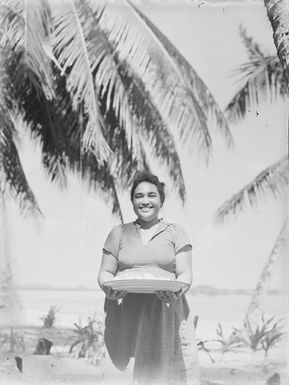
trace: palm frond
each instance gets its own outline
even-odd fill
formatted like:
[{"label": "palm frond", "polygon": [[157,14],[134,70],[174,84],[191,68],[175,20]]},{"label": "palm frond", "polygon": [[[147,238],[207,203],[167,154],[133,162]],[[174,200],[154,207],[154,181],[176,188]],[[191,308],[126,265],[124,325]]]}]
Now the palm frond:
[{"label": "palm frond", "polygon": [[288,163],[288,157],[283,157],[279,161],[262,171],[256,178],[235,194],[218,209],[216,215],[216,220],[221,223],[226,217],[235,216],[242,212],[248,207],[254,208],[260,201],[263,198],[269,194],[276,198],[276,197],[280,196],[289,182]]},{"label": "palm frond", "polygon": [[50,33],[49,28],[51,15],[49,6],[47,0],[40,0],[36,1],[32,0],[24,0],[24,10],[25,32],[24,31],[25,41],[24,39],[26,57],[24,59],[27,65],[39,79],[45,93],[50,100],[53,96],[52,77],[50,63],[45,54],[43,46],[49,44],[49,35]]},{"label": "palm frond", "polygon": [[249,59],[253,59],[257,56],[261,56],[260,57],[264,56],[264,54],[259,44],[255,42],[252,36],[249,36],[246,29],[243,25],[244,24],[240,24],[239,27],[239,34],[247,51],[247,52]]},{"label": "palm frond", "polygon": [[270,56],[263,53],[259,45],[254,42],[253,38],[248,36],[246,31],[241,25],[240,30],[240,34],[248,53],[249,61],[241,65],[239,69],[235,72],[235,76],[238,76],[241,86],[240,88],[226,107],[225,112],[229,121],[235,122],[245,117],[247,112],[257,108],[261,101],[268,100],[274,101],[279,96],[283,98],[288,95],[288,90],[286,80],[279,60],[277,56]]},{"label": "palm frond", "polygon": [[201,151],[207,157],[211,147],[211,139],[207,123],[207,119],[199,105],[198,101],[190,91],[191,86],[187,84],[177,64],[168,53],[164,46],[134,7],[133,7],[126,1],[126,7],[123,7],[124,11],[109,27],[106,25],[108,31],[110,35],[110,39],[115,45],[120,61],[125,60],[146,84],[148,90],[161,113],[164,117],[181,135],[186,144]]},{"label": "palm frond", "polygon": [[15,133],[15,129],[11,119],[7,110],[3,104],[3,99],[0,94],[0,170],[1,190],[5,192],[9,190],[12,196],[18,201],[19,205],[20,211],[24,216],[28,216],[32,215],[37,218],[42,215],[35,197],[29,185],[24,172],[13,137],[13,133]]},{"label": "palm frond", "polygon": [[62,187],[66,187],[66,170],[65,159],[63,155],[65,140],[61,126],[56,118],[56,105],[55,100],[48,100],[39,79],[31,74],[27,75],[26,66],[22,59],[23,52],[16,53],[7,51],[5,63],[5,73],[6,77],[5,84],[6,90],[5,94],[9,95],[11,107],[16,115],[20,115],[29,128],[31,133],[31,137],[39,142],[42,148],[42,160],[44,167],[52,181],[57,181]]},{"label": "palm frond", "polygon": [[108,159],[110,152],[109,148],[103,136],[104,126],[103,119],[100,112],[95,89],[94,82],[92,75],[92,62],[89,54],[77,8],[73,0],[58,4],[57,9],[53,17],[55,29],[54,28],[52,42],[56,59],[59,63],[63,72],[67,77],[67,85],[73,96],[74,105],[77,106],[82,100],[85,106],[88,119],[82,138],[84,151],[91,151],[95,154],[97,161],[102,162]]},{"label": "palm frond", "polygon": [[112,195],[113,203],[112,212],[113,214],[117,214],[120,219],[121,223],[124,223],[124,221],[122,213],[120,204],[116,187],[116,186],[112,179]]},{"label": "palm frond", "polygon": [[97,164],[92,153],[85,153],[80,160],[80,165],[82,169],[82,178],[84,182],[85,182],[89,189],[92,189],[99,194],[105,202],[112,204],[112,213],[116,215],[120,218],[121,222],[123,222],[123,217],[118,196],[117,189],[117,183],[115,177],[111,173],[109,168],[107,164]]},{"label": "palm frond", "polygon": [[130,0],[127,0],[138,15],[143,19],[147,26],[153,33],[163,46],[169,56],[170,56],[177,66],[181,76],[186,84],[186,89],[192,100],[196,100],[197,113],[202,117],[200,109],[205,116],[205,119],[213,118],[222,135],[223,135],[229,147],[233,144],[233,138],[230,131],[225,117],[223,113],[210,91],[201,78],[185,58],[170,41],[151,21],[151,20],[144,15],[136,6],[132,4]]},{"label": "palm frond", "polygon": [[[53,105],[49,104],[50,113],[53,117],[53,122],[58,132],[62,132],[52,149],[47,147],[46,155],[49,155],[48,160],[54,160],[52,150],[58,151],[59,160],[65,171],[69,169],[79,175],[85,183],[88,189],[92,189],[98,193],[105,201],[111,205],[113,214],[117,215],[121,221],[123,220],[117,191],[118,177],[112,173],[108,163],[101,164],[95,161],[95,156],[90,152],[83,153],[81,149],[81,126],[85,126],[88,118],[86,113],[84,104],[79,104],[77,110],[73,106],[73,102],[72,97],[66,86],[67,79],[60,74],[58,69],[54,67],[54,75],[56,80],[55,95],[55,102]],[[54,142],[51,139],[43,137],[44,133],[42,130],[40,134],[44,143]],[[58,175],[61,172],[62,168],[56,171]],[[124,161],[121,167],[127,165]],[[127,150],[126,153],[130,154],[131,152]],[[109,143],[110,147],[113,144]]]},{"label": "palm frond", "polygon": [[[246,314],[245,319],[251,319],[252,315],[260,313],[263,307],[265,298],[269,287],[271,282],[274,275],[275,268],[284,248],[288,242],[289,218],[288,215],[284,222],[280,231],[273,247],[267,258],[259,278],[249,305]],[[272,322],[274,317],[267,322],[269,323]]]},{"label": "palm frond", "polygon": [[114,177],[118,186],[122,189],[127,189],[130,185],[134,177],[136,172],[146,169],[149,169],[147,155],[142,142],[142,138],[139,131],[140,129],[138,121],[134,118],[135,123],[134,128],[133,147],[129,142],[126,133],[122,128],[119,119],[113,105],[114,92],[112,95],[112,99],[107,110],[107,92],[100,98],[101,104],[101,110],[105,116],[106,132],[106,139],[114,154],[113,158],[109,165],[110,172]]},{"label": "palm frond", "polygon": [[135,133],[134,125],[135,121],[129,103],[128,96],[119,73],[119,69],[115,59],[115,53],[112,45],[108,39],[107,35],[104,30],[100,27],[103,12],[98,4],[93,4],[93,9],[87,1],[84,1],[79,4],[79,8],[84,36],[87,45],[87,49],[92,62],[92,73],[98,97],[103,100],[105,94],[106,103],[103,115],[111,108],[113,108],[118,119],[118,124],[125,133],[127,140],[130,149],[136,150],[138,139]]},{"label": "palm frond", "polygon": [[[95,57],[95,69],[93,73],[97,87],[100,91],[100,98],[104,104],[102,112],[105,116],[106,127],[112,126],[112,132],[106,128],[106,139],[117,158],[115,167],[118,171],[119,179],[124,178],[123,186],[127,188],[128,180],[128,175],[130,180],[133,172],[133,166],[138,170],[146,168],[144,157],[144,149],[141,143],[140,136],[149,142],[152,154],[162,163],[166,164],[173,181],[179,188],[179,193],[182,199],[185,200],[185,187],[179,158],[175,146],[173,137],[153,101],[143,82],[128,64],[125,60],[120,60],[119,56],[115,51],[113,44],[109,41],[109,37],[105,30],[100,28],[100,21],[94,11],[83,2],[82,8],[85,19],[90,27],[85,33],[86,40],[90,42],[91,57]],[[128,154],[123,153],[119,158],[120,147],[116,147],[116,141],[109,139],[117,136],[118,128],[125,131],[126,142],[121,145],[133,152],[134,157],[128,160]],[[123,140],[118,136],[118,140]]]},{"label": "palm frond", "polygon": [[[146,90],[143,82],[137,75],[131,76],[124,71],[120,73],[124,74],[123,82],[127,85],[131,107],[136,117],[137,121],[136,129],[138,130],[138,136],[142,137],[148,145],[151,155],[161,164],[165,164],[165,165],[174,184],[178,190],[178,193],[183,202],[185,201],[185,184],[182,171],[181,162],[177,150],[173,134],[169,131],[171,130],[164,120],[155,105],[154,102]],[[123,63],[119,66],[122,68]]]},{"label": "palm frond", "polygon": [[24,52],[21,57],[27,76],[32,73],[34,77],[38,78],[41,85],[48,98],[52,98],[52,87],[51,68],[44,51],[43,46],[48,44],[49,37],[50,13],[50,9],[47,0],[34,1],[30,0],[4,0],[3,12],[1,19],[3,31],[1,42],[2,47],[9,46],[14,52]]},{"label": "palm frond", "polygon": [[23,7],[19,0],[4,0],[1,4],[1,30],[0,43],[1,47],[5,47],[8,43],[15,51],[19,47],[23,48],[24,44],[24,28]]}]

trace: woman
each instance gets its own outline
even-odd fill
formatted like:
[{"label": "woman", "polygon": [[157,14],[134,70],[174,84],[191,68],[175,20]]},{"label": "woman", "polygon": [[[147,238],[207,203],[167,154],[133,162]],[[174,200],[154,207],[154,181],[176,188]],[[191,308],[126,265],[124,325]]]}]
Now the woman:
[{"label": "woman", "polygon": [[[184,294],[191,284],[192,280],[192,246],[184,230],[175,224],[163,222],[158,216],[165,199],[164,186],[155,175],[148,173],[142,173],[135,178],[131,192],[131,199],[134,211],[137,217],[136,221],[115,227],[108,236],[103,247],[103,255],[98,278],[99,284],[106,294],[105,307],[106,316],[105,327],[105,343],[112,361],[117,368],[124,370],[127,366],[130,358],[135,357],[134,374],[134,384],[176,384],[200,385],[197,348],[193,324],[187,302]],[[135,271],[153,273],[159,273],[164,276],[172,276],[177,280],[188,284],[188,288],[176,293],[168,291],[157,291],[153,294],[128,293],[124,291],[116,291],[103,285],[110,280],[119,272],[129,271]]]}]

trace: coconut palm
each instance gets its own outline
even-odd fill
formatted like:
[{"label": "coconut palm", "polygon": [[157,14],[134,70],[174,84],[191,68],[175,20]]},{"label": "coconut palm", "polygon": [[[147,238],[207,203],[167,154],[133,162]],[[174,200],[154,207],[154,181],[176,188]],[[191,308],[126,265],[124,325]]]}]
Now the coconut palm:
[{"label": "coconut palm", "polygon": [[234,75],[240,84],[240,88],[225,108],[226,115],[228,120],[233,123],[242,119],[246,116],[247,112],[252,110],[262,102],[266,100],[273,102],[279,97],[282,99],[288,98],[288,86],[284,72],[283,72],[281,63],[276,55],[267,55],[262,49],[248,34],[245,28],[241,25],[239,29],[240,36],[247,51],[248,61],[244,63],[235,71]]},{"label": "coconut palm", "polygon": [[[249,61],[241,66],[237,73],[241,75],[242,85],[225,110],[231,123],[246,117],[246,112],[256,106],[265,99],[269,99],[273,101],[277,98],[288,99],[289,92],[285,76],[280,63],[277,57],[265,55],[258,44],[256,44],[243,27],[240,27],[240,34],[247,49]],[[289,183],[288,164],[288,158],[285,156],[262,171],[249,183],[238,192],[236,193],[217,210],[217,221],[222,221],[227,217],[232,216],[237,217],[247,208],[254,208],[265,197],[270,195],[276,198],[284,198],[286,189]],[[266,294],[278,262],[281,253],[286,243],[286,236],[288,232],[288,218],[286,218],[275,244],[266,260],[265,265],[258,281],[246,314],[246,318],[254,319],[260,315]]]},{"label": "coconut palm", "polygon": [[[247,208],[253,208],[257,206],[263,198],[271,195],[275,198],[284,198],[284,193],[289,183],[288,164],[288,160],[285,155],[281,160],[270,166],[260,173],[256,178],[235,194],[218,209],[217,214],[218,221],[222,221],[229,215],[237,216]],[[245,316],[246,319],[258,319],[262,312],[262,307],[269,287],[278,263],[280,256],[287,245],[288,237],[288,217],[285,219],[279,234],[271,251],[266,259],[262,271],[258,280]]]},{"label": "coconut palm", "polygon": [[[3,30],[1,44],[2,71],[1,79],[4,86],[0,104],[8,118],[2,144],[14,145],[16,153],[14,120],[20,116],[32,138],[40,143],[42,152],[42,163],[50,179],[66,186],[68,170],[78,172],[89,187],[94,188],[112,203],[112,211],[122,218],[118,198],[118,191],[128,186],[137,170],[150,168],[148,159],[152,156],[167,168],[170,177],[181,199],[185,201],[185,185],[179,156],[176,147],[176,140],[180,140],[191,150],[198,149],[207,159],[211,149],[211,137],[208,123],[213,120],[228,144],[232,144],[232,138],[223,114],[204,83],[186,60],[153,23],[133,4],[124,0],[115,5],[102,1],[80,1],[68,0],[64,2],[21,0],[3,0],[2,6],[1,26]],[[24,188],[24,174],[22,168],[17,169],[22,176],[21,195],[9,175],[7,167],[2,167],[4,177],[10,189],[14,189],[23,206],[38,209],[36,201],[28,185]]]},{"label": "coconut palm", "polygon": [[282,65],[283,70],[288,82],[288,88],[289,86],[289,27],[288,29],[289,21],[289,5],[287,0],[280,0],[276,1],[272,0],[264,0],[264,3],[267,10],[267,14],[271,24],[273,31],[274,42],[276,47],[278,56]]},{"label": "coconut palm", "polygon": [[14,291],[13,279],[10,250],[9,244],[11,241],[9,238],[9,232],[8,219],[4,196],[3,192],[0,191],[0,252],[0,300],[1,320],[1,324],[4,324],[12,326],[16,324],[19,320],[19,299],[17,294],[15,290]]},{"label": "coconut palm", "polygon": [[265,298],[271,281],[273,277],[275,270],[277,264],[282,250],[286,247],[288,240],[289,221],[287,217],[283,225],[275,243],[266,261],[257,284],[246,314],[246,318],[248,319],[254,315],[260,315],[260,304],[264,303]]},{"label": "coconut palm", "polygon": [[[16,198],[24,215],[39,214],[40,210],[23,170],[18,152],[18,131],[28,131],[32,140],[41,145],[42,164],[50,180],[63,186],[67,186],[67,173],[72,171],[78,174],[87,186],[97,191],[112,206],[112,212],[122,218],[118,195],[120,190],[127,187],[138,170],[150,169],[149,159],[153,158],[167,169],[170,178],[182,201],[186,198],[185,185],[176,143],[180,139],[190,150],[197,149],[207,160],[212,146],[209,126],[213,121],[229,145],[233,142],[225,119],[215,100],[204,83],[186,60],[161,32],[129,1],[117,2],[117,11],[111,3],[100,0],[65,1],[41,0],[2,0],[0,22],[0,78],[1,82],[0,99],[0,160],[1,188],[3,200],[10,192]],[[8,258],[9,254],[5,253],[0,259]],[[2,223],[2,228],[8,225]]]}]

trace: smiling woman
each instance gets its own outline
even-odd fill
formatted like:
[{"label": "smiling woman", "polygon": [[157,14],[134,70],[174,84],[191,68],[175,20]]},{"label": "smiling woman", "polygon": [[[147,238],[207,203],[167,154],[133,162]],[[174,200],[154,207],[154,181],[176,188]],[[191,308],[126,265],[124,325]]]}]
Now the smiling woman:
[{"label": "smiling woman", "polygon": [[[133,222],[117,226],[112,229],[105,242],[103,249],[103,256],[98,278],[100,286],[106,294],[105,307],[106,316],[105,329],[105,343],[110,357],[114,365],[121,370],[125,370],[131,358],[135,358],[134,373],[134,383],[146,385],[153,384],[186,384],[199,385],[199,367],[196,342],[193,324],[185,295],[192,282],[192,245],[186,233],[180,226],[162,221],[159,217],[159,213],[165,199],[164,186],[154,174],[142,173],[135,178],[131,192],[131,200],[137,219]],[[114,290],[109,285],[110,281],[117,279],[118,275],[134,279],[142,279],[147,276],[179,282],[183,288],[176,292],[162,289],[156,285],[153,293],[142,292],[138,286],[136,293],[132,289]]]},{"label": "smiling woman", "polygon": [[140,233],[143,241],[143,243],[147,243],[153,235],[160,221],[158,217],[159,212],[164,202],[165,197],[164,190],[164,184],[159,182],[157,177],[147,174],[142,174],[136,178],[132,187],[131,194],[131,199],[133,206],[134,211],[138,218],[138,221],[141,225],[140,229]]}]

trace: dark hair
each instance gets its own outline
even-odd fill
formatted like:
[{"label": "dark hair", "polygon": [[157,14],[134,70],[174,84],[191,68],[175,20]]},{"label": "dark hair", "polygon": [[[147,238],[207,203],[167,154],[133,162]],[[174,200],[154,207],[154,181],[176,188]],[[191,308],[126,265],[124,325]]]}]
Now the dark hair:
[{"label": "dark hair", "polygon": [[143,182],[147,182],[155,185],[157,188],[160,196],[161,204],[163,204],[165,199],[165,192],[164,190],[165,184],[159,180],[157,176],[149,172],[144,171],[136,175],[136,176],[133,181],[133,184],[131,190],[131,200],[133,200],[134,191],[139,184]]}]

